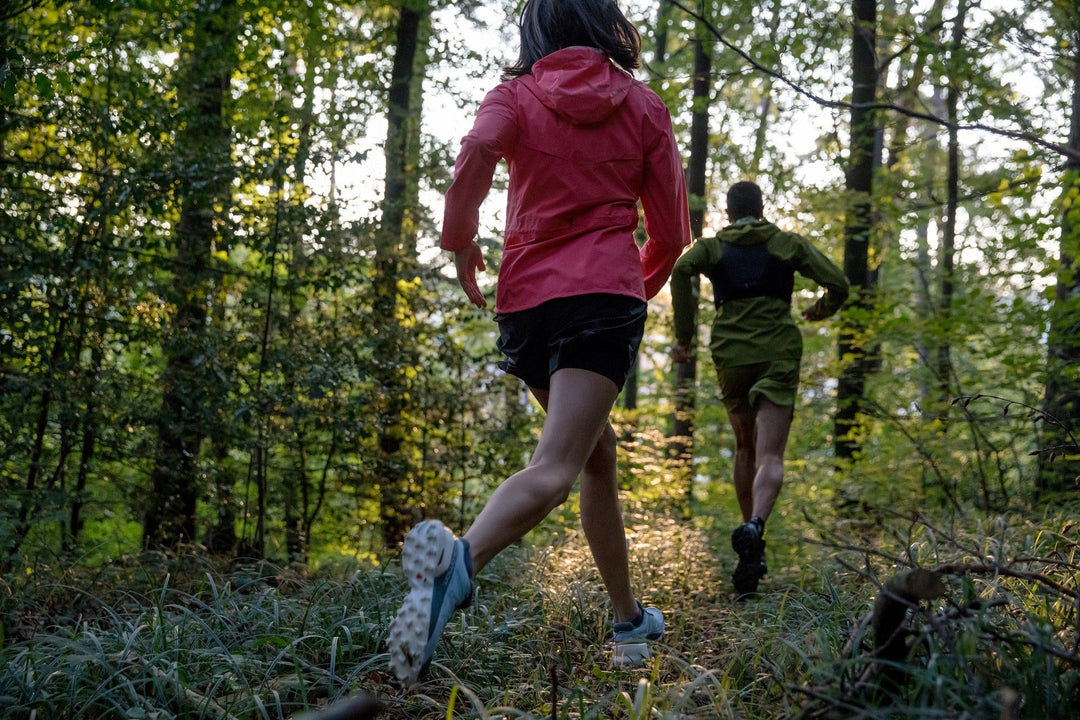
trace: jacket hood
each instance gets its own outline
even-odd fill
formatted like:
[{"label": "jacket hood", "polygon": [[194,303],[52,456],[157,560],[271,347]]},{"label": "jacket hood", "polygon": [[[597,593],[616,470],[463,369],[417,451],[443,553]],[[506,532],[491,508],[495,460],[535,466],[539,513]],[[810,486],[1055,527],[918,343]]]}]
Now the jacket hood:
[{"label": "jacket hood", "polygon": [[779,228],[767,220],[761,219],[751,219],[738,221],[723,228],[719,235],[719,239],[741,245],[748,245],[766,242],[780,232]]},{"label": "jacket hood", "polygon": [[630,75],[616,65],[600,50],[588,47],[570,47],[551,53],[533,64],[531,88],[542,103],[555,112],[576,124],[589,124],[601,121],[609,115],[623,102],[635,81]]}]

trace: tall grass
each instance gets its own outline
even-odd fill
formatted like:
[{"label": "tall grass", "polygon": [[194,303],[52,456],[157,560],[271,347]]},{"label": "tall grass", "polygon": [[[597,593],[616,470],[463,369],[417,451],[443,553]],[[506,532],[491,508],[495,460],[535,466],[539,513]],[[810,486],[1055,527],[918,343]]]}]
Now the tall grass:
[{"label": "tall grass", "polygon": [[[145,556],[102,568],[37,569],[3,581],[4,636],[0,677],[0,706],[3,718],[285,718],[361,691],[379,698],[386,718],[1054,718],[1075,718],[1080,707],[1080,625],[1076,590],[1080,561],[1075,521],[1065,514],[1034,522],[1017,517],[941,521],[872,511],[854,519],[788,518],[769,531],[770,570],[757,597],[737,602],[728,582],[733,563],[722,521],[706,516],[690,521],[635,510],[628,514],[633,575],[640,596],[665,610],[669,632],[642,670],[611,669],[610,610],[580,531],[556,519],[501,556],[479,576],[475,603],[450,621],[427,681],[408,692],[396,685],[386,668],[385,628],[406,588],[395,566],[309,573],[262,563],[220,566],[194,555],[175,558]],[[887,579],[912,566],[940,572],[946,592],[934,599],[909,603],[902,631],[908,650],[901,662],[885,662],[877,650],[870,615]]]}]

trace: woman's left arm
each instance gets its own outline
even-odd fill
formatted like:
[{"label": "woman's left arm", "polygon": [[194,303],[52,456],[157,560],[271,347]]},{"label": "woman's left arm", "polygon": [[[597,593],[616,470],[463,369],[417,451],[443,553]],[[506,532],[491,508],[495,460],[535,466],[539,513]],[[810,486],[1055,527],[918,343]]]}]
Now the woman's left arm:
[{"label": "woman's left arm", "polygon": [[646,154],[645,175],[641,198],[644,211],[647,240],[639,252],[643,270],[646,299],[654,297],[668,280],[675,262],[691,239],[687,197],[682,159],[677,146],[666,106],[656,97],[657,108],[653,120],[662,132]]}]

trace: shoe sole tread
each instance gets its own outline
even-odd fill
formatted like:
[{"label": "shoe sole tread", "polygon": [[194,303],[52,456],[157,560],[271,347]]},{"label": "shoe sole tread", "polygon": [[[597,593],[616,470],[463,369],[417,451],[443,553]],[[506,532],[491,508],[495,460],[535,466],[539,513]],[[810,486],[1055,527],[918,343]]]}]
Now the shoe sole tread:
[{"label": "shoe sole tread", "polygon": [[404,541],[401,564],[410,585],[410,590],[390,626],[387,640],[391,667],[398,679],[407,687],[416,681],[423,664],[431,617],[431,609],[435,579],[449,570],[454,543],[453,534],[439,521],[424,521],[412,529]]}]

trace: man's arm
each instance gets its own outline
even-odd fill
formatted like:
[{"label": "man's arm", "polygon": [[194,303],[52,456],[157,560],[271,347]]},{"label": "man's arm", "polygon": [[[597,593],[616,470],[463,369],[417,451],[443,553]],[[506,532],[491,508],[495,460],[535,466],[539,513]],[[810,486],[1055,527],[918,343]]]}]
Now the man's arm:
[{"label": "man's arm", "polygon": [[824,293],[809,307],[802,311],[802,315],[806,320],[817,321],[822,320],[834,314],[848,298],[850,290],[849,283],[842,270],[830,260],[808,241],[800,237],[800,249],[796,266],[799,273],[817,283],[824,289]]},{"label": "man's arm", "polygon": [[690,344],[696,332],[696,314],[699,297],[693,286],[693,279],[705,270],[710,264],[710,241],[702,239],[694,243],[676,262],[671,275],[670,287],[673,305],[675,342],[672,348],[672,359],[679,364],[690,361]]}]

